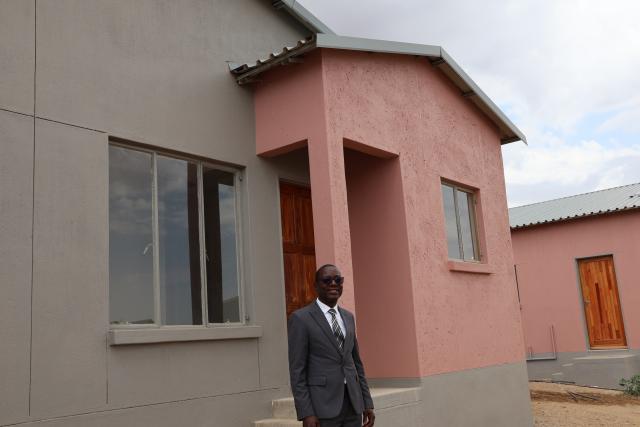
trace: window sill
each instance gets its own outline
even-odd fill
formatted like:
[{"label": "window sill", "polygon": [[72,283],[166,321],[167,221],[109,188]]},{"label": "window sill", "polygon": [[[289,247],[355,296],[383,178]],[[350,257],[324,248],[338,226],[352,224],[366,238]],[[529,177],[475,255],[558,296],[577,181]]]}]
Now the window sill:
[{"label": "window sill", "polygon": [[199,327],[188,326],[184,327],[133,328],[113,329],[109,331],[108,336],[110,345],[114,346],[123,345],[146,344],[176,342],[218,340],[225,340],[258,338],[262,336],[262,326],[253,326],[237,325],[239,326]]},{"label": "window sill", "polygon": [[452,260],[448,260],[447,265],[450,271],[481,274],[493,274],[493,269],[490,265],[485,263],[471,262],[460,261]]}]

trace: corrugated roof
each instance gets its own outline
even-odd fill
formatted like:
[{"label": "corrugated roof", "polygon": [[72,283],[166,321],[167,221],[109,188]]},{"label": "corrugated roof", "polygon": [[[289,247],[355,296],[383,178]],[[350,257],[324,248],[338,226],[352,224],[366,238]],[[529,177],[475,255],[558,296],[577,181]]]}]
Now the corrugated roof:
[{"label": "corrugated roof", "polygon": [[513,208],[509,209],[510,228],[519,228],[589,216],[599,215],[627,210],[640,208],[640,183],[636,183],[618,187],[582,194]]},{"label": "corrugated roof", "polygon": [[524,135],[462,69],[444,49],[437,46],[340,36],[333,34],[317,34],[307,39],[301,40],[294,47],[285,47],[282,51],[272,53],[266,58],[257,60],[255,63],[242,65],[230,64],[231,71],[236,77],[237,82],[242,85],[254,82],[256,76],[275,66],[299,61],[297,58],[309,51],[319,48],[350,50],[409,55],[426,57],[432,64],[440,69],[461,91],[461,95],[467,98],[472,102],[493,122],[498,126],[501,134],[501,143],[504,144],[521,140],[526,143],[526,139]]}]

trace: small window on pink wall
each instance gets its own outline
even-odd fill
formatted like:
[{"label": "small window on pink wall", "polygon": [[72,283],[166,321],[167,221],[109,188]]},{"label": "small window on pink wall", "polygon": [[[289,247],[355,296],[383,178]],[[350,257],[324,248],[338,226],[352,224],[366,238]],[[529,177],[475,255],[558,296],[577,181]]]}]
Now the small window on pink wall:
[{"label": "small window on pink wall", "polygon": [[441,184],[443,199],[448,252],[449,259],[480,262],[480,255],[477,232],[475,207],[476,203],[476,191],[459,186],[455,184],[444,181]]}]

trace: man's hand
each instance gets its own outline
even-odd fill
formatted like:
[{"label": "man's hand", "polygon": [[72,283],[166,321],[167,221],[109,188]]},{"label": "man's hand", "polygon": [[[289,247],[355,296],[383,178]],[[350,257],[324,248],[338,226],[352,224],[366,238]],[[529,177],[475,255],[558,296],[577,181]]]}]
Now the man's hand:
[{"label": "man's hand", "polygon": [[373,427],[374,425],[375,416],[374,411],[373,409],[365,409],[363,413],[363,427]]},{"label": "man's hand", "polygon": [[303,419],[303,427],[320,427],[320,423],[318,418],[315,416],[308,416]]}]

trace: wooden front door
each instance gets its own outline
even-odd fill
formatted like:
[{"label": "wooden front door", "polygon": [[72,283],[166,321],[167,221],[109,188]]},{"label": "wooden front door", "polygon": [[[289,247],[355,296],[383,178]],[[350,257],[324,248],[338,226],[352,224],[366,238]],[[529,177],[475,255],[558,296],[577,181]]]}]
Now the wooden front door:
[{"label": "wooden front door", "polygon": [[613,348],[626,347],[626,340],[620,305],[616,278],[612,256],[578,260],[581,286],[586,320],[591,348]]},{"label": "wooden front door", "polygon": [[311,193],[310,188],[281,182],[280,187],[280,196],[282,231],[287,318],[294,311],[306,305],[315,299],[314,276],[316,267],[313,225]]}]

